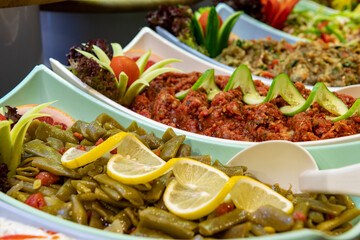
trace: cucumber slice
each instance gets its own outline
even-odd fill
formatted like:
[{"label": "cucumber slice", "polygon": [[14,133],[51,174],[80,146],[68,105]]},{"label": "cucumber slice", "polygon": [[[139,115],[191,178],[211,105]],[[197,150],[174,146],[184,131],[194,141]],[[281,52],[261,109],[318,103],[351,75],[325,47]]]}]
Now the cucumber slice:
[{"label": "cucumber slice", "polygon": [[247,104],[258,104],[264,101],[265,97],[261,96],[260,95],[257,91],[250,71],[248,67],[246,65],[242,64],[234,71],[223,91],[227,91],[235,89],[238,87],[240,87],[242,91],[243,95],[243,101]]},{"label": "cucumber slice", "polygon": [[360,114],[360,98],[358,98],[349,110],[344,114],[338,117],[330,117],[330,119],[334,122],[346,119],[356,114],[356,112],[359,116]]},{"label": "cucumber slice", "polygon": [[177,93],[175,95],[177,99],[183,100],[191,89],[195,91],[201,87],[202,87],[206,90],[207,94],[207,98],[211,101],[215,95],[221,91],[214,81],[214,69],[208,69],[210,70],[205,71],[202,75],[195,83],[191,88]]},{"label": "cucumber slice", "polygon": [[330,112],[336,115],[343,115],[347,113],[348,111],[347,105],[344,103],[335,95],[327,88],[323,82],[320,82],[315,85],[320,85],[320,86],[317,92],[316,101],[324,108]]}]

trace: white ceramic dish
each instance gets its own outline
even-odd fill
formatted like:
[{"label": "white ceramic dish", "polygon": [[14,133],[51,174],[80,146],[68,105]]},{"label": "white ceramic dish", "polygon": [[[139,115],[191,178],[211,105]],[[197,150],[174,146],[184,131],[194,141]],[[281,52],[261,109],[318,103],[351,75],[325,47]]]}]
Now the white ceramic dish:
[{"label": "white ceramic dish", "polygon": [[[213,68],[216,70],[216,74],[220,74],[231,75],[231,72],[220,68],[195,57],[170,43],[156,34],[155,32],[148,28],[143,28],[129,45],[124,48],[124,52],[131,49],[138,49],[147,50],[151,48],[154,53],[164,58],[175,57],[184,60],[179,66],[174,64],[172,64],[186,72],[198,71],[202,71],[206,69]],[[83,82],[58,61],[54,59],[50,59],[50,61],[53,71],[85,92],[117,109],[130,115],[137,119],[140,119],[144,121],[151,122],[153,125],[165,128],[168,127],[167,125],[157,122],[134,112],[110,99],[101,94]],[[301,142],[297,144],[307,147],[337,144],[358,141],[360,140],[360,134],[338,138],[315,141]],[[237,141],[206,136],[178,129],[176,129],[177,133],[184,134],[208,141],[215,141],[222,144],[231,144],[249,146],[257,144],[253,142]],[[269,81],[265,81],[265,83],[269,83]]]},{"label": "white ceramic dish", "polygon": [[[232,32],[238,36],[242,39],[262,39],[270,36],[274,40],[280,41],[283,39],[290,43],[295,43],[298,41],[305,41],[307,40],[292,35],[284,32],[280,30],[274,28],[250,16],[245,13],[243,13],[235,24],[233,28]],[[235,12],[233,8],[224,3],[220,3],[215,7],[218,13],[222,19],[226,19]]]}]

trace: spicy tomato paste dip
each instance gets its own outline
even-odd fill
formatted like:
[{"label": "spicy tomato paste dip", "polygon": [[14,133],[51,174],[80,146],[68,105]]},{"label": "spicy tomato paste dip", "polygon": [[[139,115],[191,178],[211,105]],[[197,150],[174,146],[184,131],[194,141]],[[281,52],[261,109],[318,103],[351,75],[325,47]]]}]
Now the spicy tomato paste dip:
[{"label": "spicy tomato paste dip", "polygon": [[[204,135],[226,139],[257,142],[272,140],[286,140],[295,142],[312,141],[341,137],[360,133],[360,116],[356,115],[345,120],[333,122],[325,117],[331,114],[315,102],[307,111],[299,113],[291,117],[285,116],[278,108],[287,104],[280,96],[267,103],[255,105],[247,105],[242,100],[242,92],[240,88],[228,91],[222,91],[215,96],[212,101],[208,100],[205,90],[200,88],[196,91],[190,90],[189,94],[182,100],[176,98],[175,93],[190,88],[202,74],[198,72],[190,73],[166,73],[153,80],[143,93],[137,96],[129,108],[142,115],[169,126]],[[229,76],[215,76],[215,82],[222,90],[229,80]],[[262,95],[266,95],[269,87],[258,80],[254,80],[257,90]],[[335,94],[350,108],[356,99],[350,96]],[[296,87],[306,99],[310,92],[302,83],[295,83]]]}]

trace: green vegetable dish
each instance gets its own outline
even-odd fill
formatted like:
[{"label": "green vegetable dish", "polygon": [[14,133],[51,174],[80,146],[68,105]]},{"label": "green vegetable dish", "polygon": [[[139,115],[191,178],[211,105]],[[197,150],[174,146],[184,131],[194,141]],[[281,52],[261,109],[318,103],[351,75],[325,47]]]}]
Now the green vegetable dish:
[{"label": "green vegetable dish", "polygon": [[293,10],[289,16],[282,31],[284,31],[299,37],[322,42],[333,45],[343,44],[348,45],[358,46],[360,29],[359,31],[360,23],[360,19],[359,12],[351,12],[347,11],[331,14],[327,13],[321,8],[314,12],[309,10]]},{"label": "green vegetable dish", "polygon": [[81,167],[70,169],[62,165],[61,159],[67,148],[74,147],[87,151],[120,132],[130,132],[148,149],[165,161],[178,157],[192,159],[220,170],[229,177],[238,176],[252,176],[244,166],[232,167],[224,166],[218,160],[212,161],[209,155],[193,156],[192,147],[184,142],[186,136],[177,136],[170,127],[161,137],[148,133],[134,122],[126,128],[110,116],[102,113],[93,122],[86,122],[79,120],[66,130],[35,119],[29,123],[24,140],[20,164],[11,170],[9,177],[10,189],[6,189],[6,194],[29,205],[51,214],[73,222],[108,231],[142,237],[192,239],[215,238],[236,238],[260,236],[303,229],[315,229],[331,235],[338,235],[352,228],[351,221],[360,216],[360,211],[349,196],[316,194],[293,194],[291,189],[284,190],[276,184],[269,187],[293,204],[293,210],[288,213],[270,205],[265,205],[252,212],[234,206],[230,198],[218,205],[214,211],[201,218],[190,220],[183,219],[168,210],[164,203],[163,194],[170,181],[175,178],[172,170],[148,183],[131,185],[122,183],[111,178],[107,173],[107,164],[111,155],[120,154],[113,151]]}]

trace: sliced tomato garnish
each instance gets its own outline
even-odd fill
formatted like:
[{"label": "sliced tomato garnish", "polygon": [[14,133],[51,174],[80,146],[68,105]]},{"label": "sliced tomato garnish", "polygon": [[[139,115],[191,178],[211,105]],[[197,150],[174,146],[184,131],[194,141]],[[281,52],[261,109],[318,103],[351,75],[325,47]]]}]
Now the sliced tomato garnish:
[{"label": "sliced tomato garnish", "polygon": [[49,172],[47,172],[43,171],[45,172],[41,172],[34,178],[41,180],[41,185],[48,186],[55,183],[60,180],[60,177],[56,175]]},{"label": "sliced tomato garnish", "polygon": [[128,77],[127,87],[128,87],[135,81],[140,78],[140,71],[135,61],[128,57],[124,56],[117,56],[112,58],[110,65],[114,72],[116,77],[118,78],[121,72],[124,72]]},{"label": "sliced tomato garnish", "polygon": [[42,193],[36,193],[31,195],[26,199],[25,204],[26,204],[35,208],[40,209],[45,206],[46,206],[46,203],[44,197]]}]

